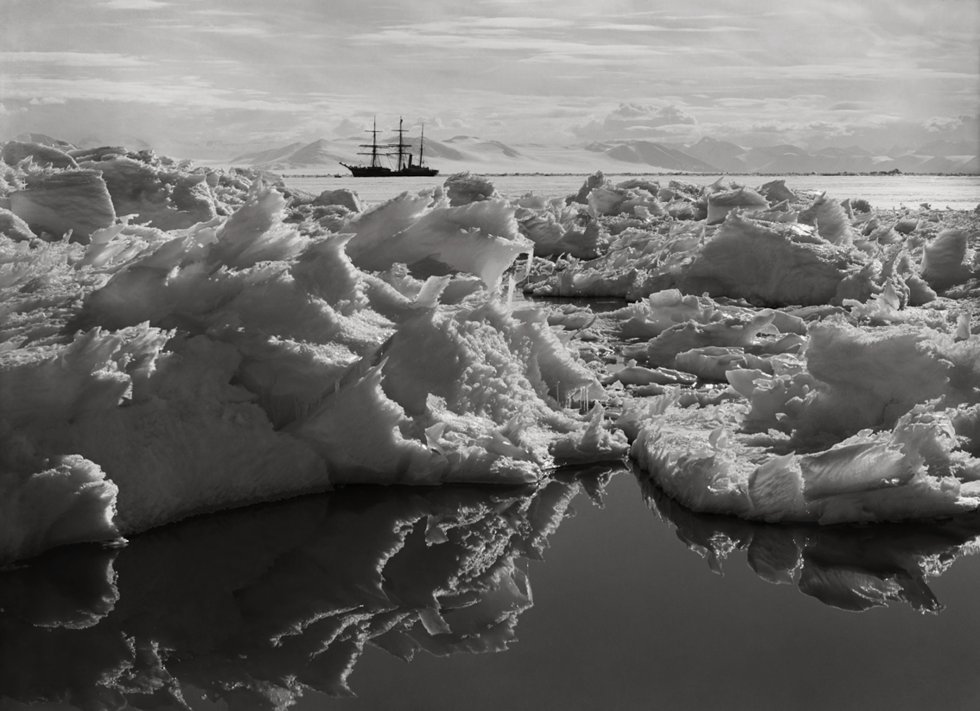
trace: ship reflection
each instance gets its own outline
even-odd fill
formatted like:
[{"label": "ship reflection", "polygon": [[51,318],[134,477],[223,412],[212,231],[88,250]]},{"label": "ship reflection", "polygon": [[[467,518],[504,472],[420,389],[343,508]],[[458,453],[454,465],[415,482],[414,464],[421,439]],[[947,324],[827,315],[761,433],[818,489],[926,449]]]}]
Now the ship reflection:
[{"label": "ship reflection", "polygon": [[932,523],[882,524],[859,526],[834,526],[769,524],[753,523],[733,517],[695,513],[671,499],[642,475],[640,481],[646,501],[661,518],[675,527],[677,536],[689,548],[705,558],[712,571],[721,573],[723,560],[737,550],[746,552],[748,565],[761,578],[770,583],[796,585],[800,591],[829,606],[848,611],[861,611],[894,603],[905,603],[917,611],[935,613],[943,609],[926,580],[942,575],[958,557],[980,551],[980,513]]},{"label": "ship reflection", "polygon": [[335,493],[207,516],[143,534],[121,549],[79,546],[58,550],[0,574],[0,696],[23,702],[58,701],[83,709],[130,708],[184,708],[188,688],[233,708],[285,708],[310,688],[332,695],[351,694],[346,681],[367,644],[408,660],[421,650],[437,655],[501,651],[514,639],[518,616],[533,604],[525,561],[540,558],[548,537],[557,529],[571,500],[582,490],[594,496],[609,474],[597,471],[555,479],[538,488],[349,488]]}]

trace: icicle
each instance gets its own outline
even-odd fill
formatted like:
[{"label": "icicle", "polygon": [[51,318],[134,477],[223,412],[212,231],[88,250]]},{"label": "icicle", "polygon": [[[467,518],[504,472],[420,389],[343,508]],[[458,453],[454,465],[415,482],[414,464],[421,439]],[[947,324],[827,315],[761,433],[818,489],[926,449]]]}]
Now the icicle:
[{"label": "icicle", "polygon": [[532,264],[533,260],[533,248],[527,252],[527,258],[523,280],[526,281],[530,277]]},{"label": "icicle", "polygon": [[510,312],[513,308],[513,301],[516,284],[516,282],[512,274],[508,278],[508,284],[506,302],[506,307]]}]

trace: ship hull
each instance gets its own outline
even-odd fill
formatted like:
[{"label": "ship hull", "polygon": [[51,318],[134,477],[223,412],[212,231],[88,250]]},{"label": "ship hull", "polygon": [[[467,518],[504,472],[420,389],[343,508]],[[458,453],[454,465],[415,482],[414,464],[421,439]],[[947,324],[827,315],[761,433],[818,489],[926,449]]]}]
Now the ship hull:
[{"label": "ship hull", "polygon": [[423,177],[435,176],[439,173],[438,169],[425,167],[413,166],[414,167],[405,168],[400,171],[393,171],[392,174],[396,176]]},{"label": "ship hull", "polygon": [[378,166],[357,166],[340,163],[351,172],[354,177],[388,177],[394,172],[389,168]]},{"label": "ship hull", "polygon": [[433,168],[413,166],[399,170],[393,170],[389,168],[381,166],[359,166],[340,163],[346,168],[351,171],[352,177],[429,177],[437,175],[439,171]]}]

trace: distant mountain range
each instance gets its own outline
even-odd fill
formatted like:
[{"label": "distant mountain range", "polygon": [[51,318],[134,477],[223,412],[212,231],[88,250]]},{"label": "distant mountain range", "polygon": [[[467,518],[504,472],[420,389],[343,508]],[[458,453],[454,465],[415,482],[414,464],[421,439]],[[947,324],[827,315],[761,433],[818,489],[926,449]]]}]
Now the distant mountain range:
[{"label": "distant mountain range", "polygon": [[704,137],[698,142],[685,148],[686,153],[725,172],[738,173],[856,173],[899,171],[906,173],[980,173],[980,162],[977,155],[977,145],[936,144],[923,147],[913,153],[896,150],[887,155],[875,155],[859,147],[837,148],[830,147],[810,152],[795,145],[783,145],[746,149],[731,143]]},{"label": "distant mountain range", "polygon": [[[790,144],[747,148],[729,142],[706,137],[691,145],[672,144],[643,140],[618,140],[563,147],[532,145],[513,147],[497,141],[460,135],[444,140],[425,139],[424,156],[425,162],[447,174],[465,171],[490,173],[583,172],[601,170],[612,173],[655,172],[761,174],[902,172],[907,173],[980,173],[977,143],[938,141],[919,147],[914,153],[896,148],[888,154],[873,154],[859,147],[809,150]],[[364,138],[354,137],[329,140],[323,139],[241,154],[231,160],[230,165],[249,166],[282,172],[311,171],[344,174],[341,162],[362,162],[365,157],[356,155]],[[406,138],[414,155],[418,155],[418,138]]]}]

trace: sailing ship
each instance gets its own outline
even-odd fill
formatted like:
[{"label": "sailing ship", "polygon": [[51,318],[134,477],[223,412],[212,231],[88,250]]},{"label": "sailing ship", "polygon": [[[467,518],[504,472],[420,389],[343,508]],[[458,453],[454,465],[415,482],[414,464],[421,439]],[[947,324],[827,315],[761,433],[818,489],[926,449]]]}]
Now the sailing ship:
[{"label": "sailing ship", "polygon": [[[403,177],[434,176],[438,174],[438,169],[426,167],[423,161],[424,137],[424,125],[420,137],[418,163],[413,163],[413,154],[408,150],[412,146],[404,141],[403,121],[400,117],[399,122],[397,143],[389,144],[379,144],[377,138],[376,118],[371,129],[372,139],[371,144],[359,144],[359,147],[371,149],[368,151],[362,151],[357,154],[371,157],[370,163],[366,165],[351,165],[341,162],[344,167],[351,171],[353,177]],[[392,168],[382,164],[381,160],[382,156],[397,157],[396,167]]]}]

